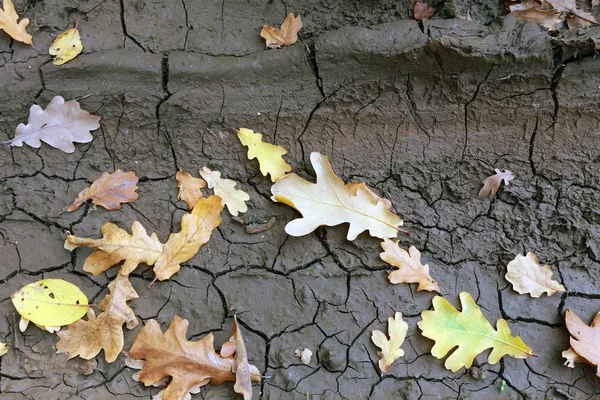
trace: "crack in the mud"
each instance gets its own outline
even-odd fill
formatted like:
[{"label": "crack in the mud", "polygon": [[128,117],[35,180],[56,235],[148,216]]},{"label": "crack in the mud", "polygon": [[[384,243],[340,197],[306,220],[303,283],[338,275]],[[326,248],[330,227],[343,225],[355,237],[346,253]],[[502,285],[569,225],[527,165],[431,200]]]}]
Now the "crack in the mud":
[{"label": "crack in the mud", "polygon": [[468,108],[470,104],[474,102],[480,90],[482,85],[487,81],[495,65],[496,64],[492,64],[486,75],[482,81],[477,83],[475,90],[472,97],[464,106],[464,127],[465,137],[462,151],[461,156],[461,161],[465,162],[464,161],[469,139],[468,116]]}]

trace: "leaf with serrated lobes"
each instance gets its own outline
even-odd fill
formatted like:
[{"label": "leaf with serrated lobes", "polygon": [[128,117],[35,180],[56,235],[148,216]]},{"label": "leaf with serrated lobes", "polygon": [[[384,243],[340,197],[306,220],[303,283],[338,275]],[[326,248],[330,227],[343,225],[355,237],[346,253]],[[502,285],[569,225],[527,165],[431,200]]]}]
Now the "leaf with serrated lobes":
[{"label": "leaf with serrated lobes", "polygon": [[110,174],[105,172],[93,182],[91,186],[85,189],[79,193],[76,199],[66,210],[70,212],[75,210],[91,198],[94,205],[99,205],[109,210],[117,210],[121,208],[121,203],[127,203],[132,202],[138,199],[137,188],[138,178],[133,171],[125,172],[118,168],[114,173]]}]

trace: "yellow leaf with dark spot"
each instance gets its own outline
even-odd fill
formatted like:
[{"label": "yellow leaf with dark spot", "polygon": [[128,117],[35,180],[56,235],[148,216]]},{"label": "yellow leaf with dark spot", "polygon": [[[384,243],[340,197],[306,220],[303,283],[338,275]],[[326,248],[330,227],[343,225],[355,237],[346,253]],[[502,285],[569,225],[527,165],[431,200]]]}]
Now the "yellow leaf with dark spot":
[{"label": "yellow leaf with dark spot", "polygon": [[54,57],[53,65],[61,65],[77,57],[82,52],[83,48],[81,37],[76,25],[75,27],[64,32],[58,35],[49,48],[49,54]]}]

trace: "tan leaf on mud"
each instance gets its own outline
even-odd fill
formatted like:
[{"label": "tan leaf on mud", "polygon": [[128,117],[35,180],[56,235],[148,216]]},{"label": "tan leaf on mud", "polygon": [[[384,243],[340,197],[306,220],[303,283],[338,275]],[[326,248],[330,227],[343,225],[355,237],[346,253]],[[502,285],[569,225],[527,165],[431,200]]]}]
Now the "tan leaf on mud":
[{"label": "tan leaf on mud", "polygon": [[104,224],[101,229],[103,237],[102,239],[81,238],[74,235],[67,235],[64,248],[71,251],[80,246],[85,246],[97,249],[84,261],[83,270],[96,276],[104,272],[114,265],[124,260],[126,261],[121,268],[120,273],[126,275],[130,274],[141,262],[150,265],[155,264],[163,252],[163,246],[155,233],[148,237],[144,228],[137,220],[132,223],[132,235],[110,222]]},{"label": "tan leaf on mud", "polygon": [[264,25],[262,30],[260,36],[266,39],[266,47],[271,49],[280,48],[282,45],[289,46],[295,43],[298,38],[297,33],[302,27],[301,16],[294,17],[294,13],[289,13],[279,29]]},{"label": "tan leaf on mud", "polygon": [[363,182],[351,182],[346,184],[346,186],[352,195],[356,196],[359,188],[363,188],[368,191],[372,198],[375,202],[382,201],[387,209],[391,211],[392,205],[390,200],[381,197],[376,194]]},{"label": "tan leaf on mud", "polygon": [[500,185],[503,180],[505,185],[509,185],[509,181],[511,181],[515,176],[510,170],[506,170],[502,173],[499,169],[495,169],[496,174],[488,177],[483,180],[483,186],[478,194],[480,198],[486,197],[490,194],[496,194],[499,189]]},{"label": "tan leaf on mud", "polygon": [[252,372],[249,365],[243,337],[237,321],[237,317],[234,313],[233,324],[233,330],[230,338],[235,344],[235,350],[234,361],[232,369],[236,376],[234,387],[235,392],[242,394],[245,400],[252,400]]},{"label": "tan leaf on mud", "polygon": [[382,350],[376,353],[381,357],[378,364],[382,374],[387,373],[395,361],[404,355],[404,351],[399,347],[404,343],[408,328],[408,324],[402,320],[402,313],[396,312],[393,318],[392,317],[388,318],[388,328],[389,340],[384,333],[378,330],[373,330],[371,338],[374,344]]},{"label": "tan leaf on mud", "polygon": [[192,209],[198,200],[203,197],[203,195],[200,189],[206,187],[206,181],[200,178],[193,177],[190,173],[186,172],[176,171],[176,178],[178,182],[178,186],[179,190],[177,199],[185,201],[189,209]]},{"label": "tan leaf on mud", "polygon": [[421,264],[420,257],[420,252],[412,245],[407,251],[399,247],[398,241],[394,242],[385,238],[381,245],[384,251],[380,254],[380,258],[387,263],[399,268],[398,270],[391,272],[388,276],[389,281],[393,284],[404,283],[419,283],[417,291],[426,290],[441,293],[438,283],[429,275],[429,266]]},{"label": "tan leaf on mud", "polygon": [[[151,320],[142,328],[135,339],[129,355],[133,359],[142,359],[146,361],[139,375],[139,380],[147,386],[153,385],[168,377],[172,378],[170,383],[162,393],[162,399],[184,399],[192,389],[208,384],[219,385],[226,381],[236,381],[236,375],[233,371],[234,365],[234,357],[221,357],[214,349],[214,337],[211,332],[198,341],[192,343],[186,339],[186,334],[189,324],[187,320],[174,316],[166,332],[163,333],[157,321]],[[248,365],[252,381],[260,381],[260,374],[256,366]]]},{"label": "tan leaf on mud", "polygon": [[533,252],[529,252],[526,256],[520,254],[508,264],[505,278],[513,285],[513,289],[521,294],[530,293],[531,297],[538,298],[545,292],[549,297],[558,291],[562,292],[566,291],[565,287],[557,281],[551,279],[553,273],[551,267],[548,265],[541,266],[537,257]]},{"label": "tan leaf on mud", "polygon": [[235,188],[237,182],[233,180],[221,178],[221,173],[218,171],[212,171],[206,167],[203,167],[199,172],[207,183],[209,188],[213,189],[214,194],[218,196],[222,199],[222,204],[227,206],[227,208],[231,215],[236,216],[247,211],[247,206],[245,202],[250,199],[250,196],[244,191]]},{"label": "tan leaf on mud", "polygon": [[114,173],[110,174],[105,172],[93,182],[91,186],[85,189],[79,193],[76,199],[66,210],[69,212],[76,210],[85,202],[91,199],[94,205],[99,205],[109,210],[117,210],[121,208],[121,203],[127,203],[135,201],[138,197],[137,190],[138,177],[132,171],[124,173],[121,169],[117,169]]},{"label": "tan leaf on mud", "polygon": [[104,311],[96,317],[92,309],[88,310],[88,321],[80,320],[68,326],[68,330],[56,333],[60,338],[56,345],[57,353],[68,353],[70,359],[77,356],[88,360],[93,358],[104,348],[106,361],[110,363],[114,361],[122,350],[124,341],[122,324],[126,324],[128,329],[133,329],[138,325],[138,321],[133,311],[126,302],[139,297],[126,276],[119,273],[116,277],[108,286],[110,293],[105,296],[99,305],[99,309]]},{"label": "tan leaf on mud", "polygon": [[180,269],[180,264],[190,259],[197,253],[201,246],[208,242],[214,229],[221,224],[222,220],[220,214],[223,209],[220,196],[213,195],[207,198],[202,198],[198,200],[191,213],[184,215],[181,222],[181,228],[180,232],[171,234],[164,246],[162,254],[158,259],[153,269],[156,275],[156,279],[162,281],[168,279]]},{"label": "tan leaf on mud", "polygon": [[562,13],[554,9],[542,9],[538,6],[527,9],[514,11],[509,14],[520,20],[527,22],[534,22],[550,30],[558,30],[565,19]]},{"label": "tan leaf on mud", "polygon": [[78,56],[83,51],[83,46],[78,28],[78,21],[74,27],[58,35],[49,48],[49,54],[54,57],[53,65],[62,65]]},{"label": "tan leaf on mud", "polygon": [[584,358],[578,355],[572,347],[569,347],[569,349],[563,351],[561,355],[565,360],[564,365],[570,368],[574,368],[575,367],[575,363],[587,363],[589,364],[587,360]]},{"label": "tan leaf on mud", "polygon": [[368,230],[371,236],[382,238],[395,237],[403,222],[401,218],[389,211],[384,202],[373,197],[373,193],[366,188],[360,185],[356,187],[356,193],[352,193],[340,178],[335,175],[327,158],[319,153],[313,152],[310,157],[312,164],[317,176],[317,183],[313,184],[293,173],[280,178],[271,188],[274,201],[285,203],[302,213],[302,218],[296,219],[288,223],[285,228],[286,232],[293,236],[300,236],[308,234],[320,226],[333,226],[344,223],[349,223],[348,240],[354,240],[363,231]]},{"label": "tan leaf on mud", "polygon": [[81,109],[77,101],[66,102],[61,96],[55,96],[44,110],[38,105],[33,105],[30,109],[28,124],[19,124],[16,129],[16,134],[14,138],[3,143],[12,146],[20,147],[25,143],[34,148],[39,148],[42,141],[67,153],[73,153],[75,149],[73,142],[84,143],[92,142],[93,138],[90,132],[100,127],[99,121],[100,117],[92,115]]},{"label": "tan leaf on mud", "polygon": [[581,357],[591,364],[596,366],[596,375],[600,378],[600,312],[596,314],[590,326],[586,325],[573,311],[567,309],[565,316],[565,324],[571,336],[570,341],[571,348]]},{"label": "tan leaf on mud", "polygon": [[300,358],[301,363],[308,365],[310,363],[313,353],[310,349],[306,348],[302,349],[304,350],[296,349],[295,352],[295,356],[299,358]]},{"label": "tan leaf on mud", "polygon": [[30,22],[28,18],[23,18],[18,24],[17,21],[19,17],[11,0],[3,0],[3,8],[0,12],[0,29],[4,30],[9,36],[18,41],[28,44],[32,44],[32,37],[26,30],[26,29]]},{"label": "tan leaf on mud", "polygon": [[414,5],[413,10],[413,18],[416,20],[425,20],[429,18],[438,11],[438,8],[431,7],[426,3],[421,2],[417,0]]}]

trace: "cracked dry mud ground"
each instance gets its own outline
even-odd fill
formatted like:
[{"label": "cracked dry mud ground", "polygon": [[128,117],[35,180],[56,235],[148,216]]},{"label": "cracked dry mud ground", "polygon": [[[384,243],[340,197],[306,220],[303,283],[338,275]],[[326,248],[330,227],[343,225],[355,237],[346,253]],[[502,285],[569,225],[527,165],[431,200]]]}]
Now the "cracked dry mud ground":
[{"label": "cracked dry mud ground", "polygon": [[[31,20],[36,50],[0,36],[0,141],[10,138],[34,102],[43,106],[56,94],[81,101],[82,107],[103,117],[94,139],[69,155],[48,147],[0,148],[0,337],[12,348],[0,361],[1,399],[62,399],[149,398],[159,390],[134,382],[121,357],[109,365],[98,356],[98,364],[55,354],[56,337],[32,327],[21,335],[9,295],[23,285],[45,277],[64,278],[80,286],[93,302],[99,302],[115,272],[93,278],[80,269],[89,251],[68,252],[61,247],[67,230],[81,236],[99,237],[101,224],[111,220],[128,229],[136,219],[165,241],[170,231],[177,231],[184,207],[177,199],[175,172],[180,169],[194,173],[202,166],[219,169],[250,193],[249,211],[238,221],[227,215],[209,243],[172,278],[148,288],[152,271],[136,272],[131,281],[141,297],[130,304],[142,321],[155,317],[165,329],[174,314],[189,320],[192,339],[213,331],[221,344],[231,331],[231,308],[239,309],[250,359],[267,377],[253,395],[262,399],[412,399],[590,399],[599,397],[600,385],[591,367],[563,368],[560,354],[569,344],[561,315],[570,307],[588,323],[600,307],[600,157],[599,114],[600,61],[594,57],[600,26],[552,38],[537,26],[501,16],[501,4],[459,2],[421,25],[410,20],[409,1],[272,1],[224,2],[139,0],[99,1],[21,1],[16,5]],[[401,236],[402,246],[416,245],[452,304],[457,305],[459,291],[470,291],[490,322],[502,317],[540,357],[520,361],[506,356],[498,365],[488,365],[482,355],[473,370],[452,373],[429,354],[432,344],[416,331],[420,312],[430,307],[432,295],[408,285],[391,285],[385,280],[390,267],[378,259],[379,241],[362,235],[354,242],[345,241],[345,227],[323,228],[302,238],[287,237],[282,229],[296,215],[292,209],[270,201],[270,180],[263,178],[229,128],[249,127],[290,150],[288,161],[301,176],[313,179],[308,155],[315,150],[328,155],[337,174],[347,181],[360,179],[391,200],[411,236]],[[72,214],[60,211],[104,170],[134,170],[140,178],[139,200],[113,212],[84,206]],[[516,254],[534,250],[542,262],[550,264],[569,292],[536,299],[515,294],[504,279],[505,266]],[[410,326],[404,355],[383,378],[376,367],[376,349],[370,341],[371,330],[385,328],[385,320],[401,310]],[[279,24],[288,11],[300,13],[305,21],[300,42],[282,50],[266,51],[258,34],[261,23]],[[46,50],[54,35],[79,17],[85,54],[60,68],[50,65]],[[477,199],[481,180],[497,167],[513,170],[517,179],[488,200]],[[195,398],[232,398],[231,384],[205,387]],[[277,217],[274,227],[258,234],[247,234],[243,226]],[[300,364],[293,350],[309,346],[315,354],[309,366]],[[448,19],[470,10],[474,22]],[[125,332],[127,350],[139,328]],[[499,391],[501,379],[508,381],[504,392]]]}]

